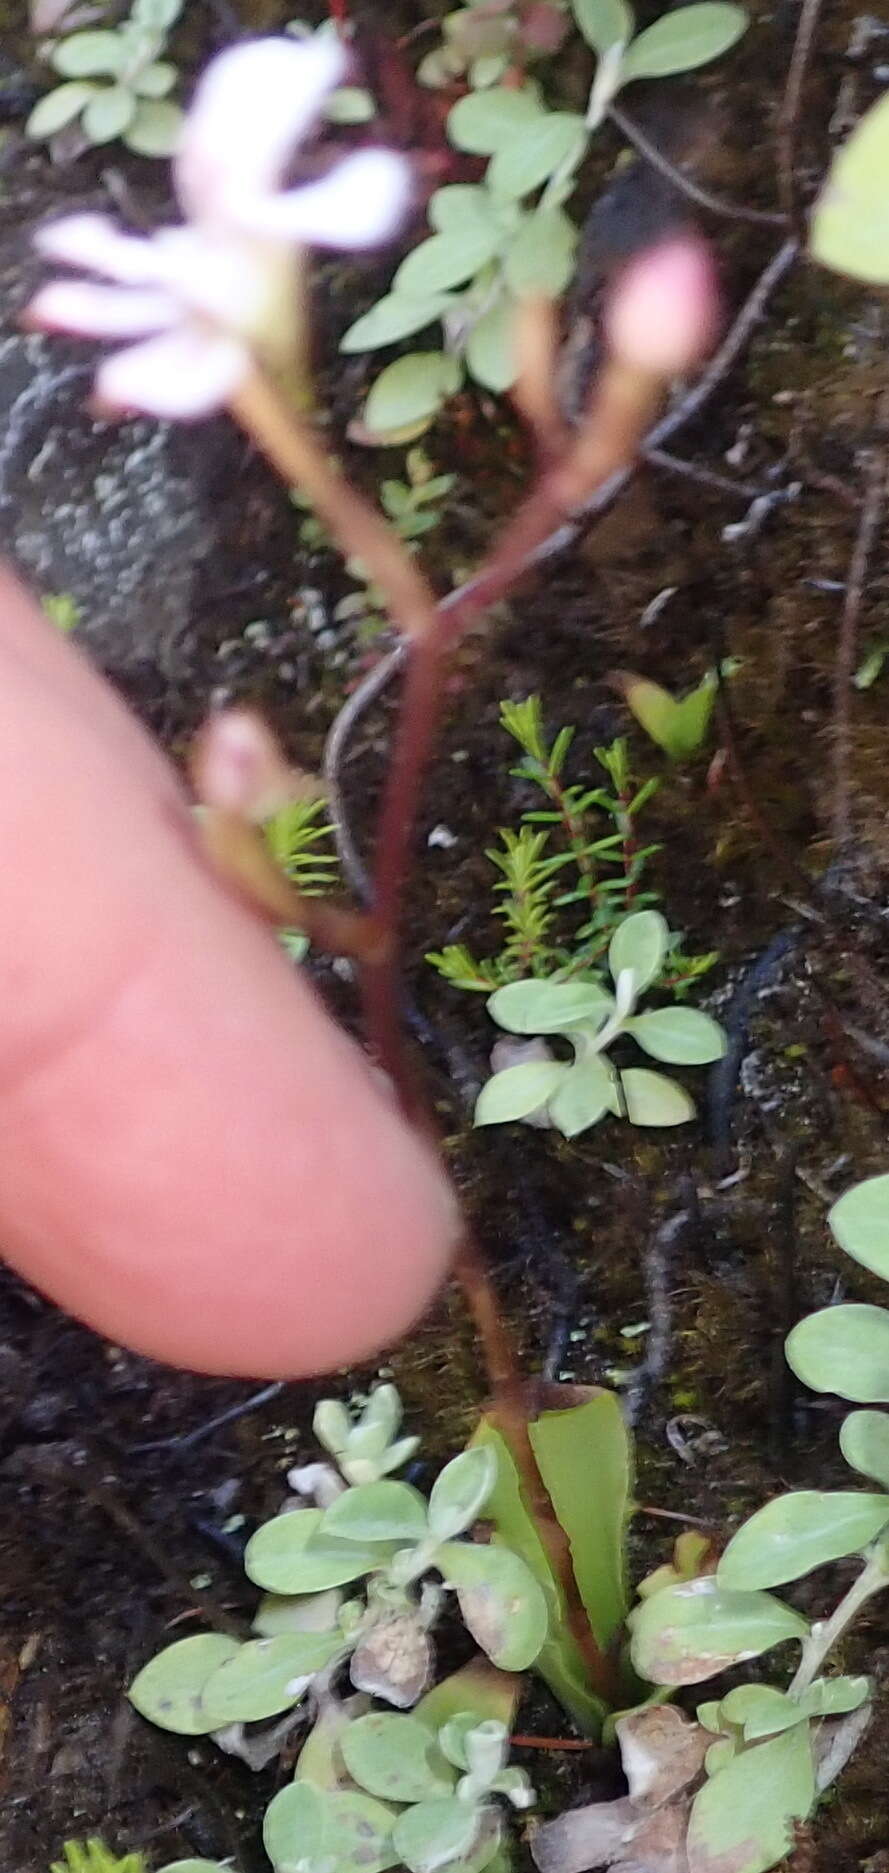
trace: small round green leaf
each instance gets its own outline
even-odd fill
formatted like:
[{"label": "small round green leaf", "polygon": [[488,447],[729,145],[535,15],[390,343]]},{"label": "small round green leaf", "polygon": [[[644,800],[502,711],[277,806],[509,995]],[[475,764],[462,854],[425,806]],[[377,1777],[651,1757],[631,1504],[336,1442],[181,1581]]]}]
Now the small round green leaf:
[{"label": "small round green leaf", "polygon": [[413,1542],[423,1540],[427,1531],[426,1505],[421,1493],[405,1482],[382,1480],[353,1487],[343,1492],[324,1513],[320,1533],[323,1538],[331,1537],[362,1543],[401,1541]]},{"label": "small round green leaf", "polygon": [[816,1680],[804,1694],[802,1701],[809,1716],[817,1718],[843,1715],[858,1709],[866,1702],[872,1691],[871,1681],[865,1676],[843,1676]]},{"label": "small round green leaf", "polygon": [[103,76],[117,77],[122,67],[125,49],[118,34],[112,31],[96,30],[79,32],[68,35],[55,46],[51,60],[54,69],[61,75],[68,78]]},{"label": "small round green leaf", "polygon": [[502,236],[505,224],[488,190],[481,184],[449,184],[434,193],[428,206],[428,220],[434,231],[440,234],[461,233],[471,228],[481,231],[495,231]]},{"label": "small round green leaf", "polygon": [[98,89],[95,83],[83,80],[62,84],[42,98],[34,108],[27,119],[26,134],[38,140],[51,137],[71,123],[96,94]]},{"label": "small round green leaf", "polygon": [[167,100],[144,100],[139,102],[134,119],[125,133],[124,140],[130,150],[145,157],[161,159],[169,157],[177,147],[183,123],[183,113],[180,107]]},{"label": "small round green leaf", "polygon": [[811,222],[810,251],[815,259],[838,272],[875,285],[889,285],[889,194],[885,185],[889,168],[889,93],[884,93],[865,114],[832,163],[826,184],[816,203]]},{"label": "small round green leaf", "polygon": [[466,228],[435,234],[419,244],[399,266],[392,283],[392,292],[399,296],[418,297],[425,301],[430,296],[461,285],[473,277],[495,256],[502,242],[502,236],[495,227],[470,223]]},{"label": "small round green leaf", "polygon": [[667,1077],[644,1068],[627,1068],[620,1075],[628,1120],[634,1125],[666,1127],[685,1123],[695,1117],[695,1103],[682,1086]]},{"label": "small round green leaf", "polygon": [[546,1104],[570,1069],[558,1062],[534,1061],[508,1068],[494,1075],[483,1087],[475,1106],[474,1123],[478,1126],[507,1122],[524,1118]]},{"label": "small round green leaf", "polygon": [[567,215],[560,209],[542,209],[527,216],[510,243],[504,259],[504,274],[511,291],[517,295],[543,294],[556,299],[563,293],[572,276],[577,238],[577,231]]},{"label": "small round green leaf", "polygon": [[390,292],[349,327],[340,343],[340,350],[348,354],[370,350],[395,343],[437,321],[453,302],[452,295],[432,294],[425,297],[409,297]]},{"label": "small round green leaf", "polygon": [[263,1845],[277,1873],[340,1873],[380,1873],[397,1863],[399,1857],[392,1842],[393,1811],[370,1796],[348,1792],[321,1790],[304,1781],[293,1783],[281,1790],[267,1809],[263,1826]]},{"label": "small round green leaf", "polygon": [[882,1174],[859,1182],[844,1194],[829,1211],[828,1222],[838,1243],[854,1260],[889,1281],[889,1174]]},{"label": "small round green leaf", "polygon": [[806,1720],[811,1713],[803,1702],[791,1698],[785,1693],[766,1685],[748,1684],[737,1687],[728,1693],[719,1706],[720,1720],[741,1727],[746,1741],[758,1740],[766,1736],[778,1734]]},{"label": "small round green leaf", "polygon": [[205,1713],[201,1699],[206,1684],[221,1664],[235,1657],[241,1649],[237,1640],[220,1634],[200,1634],[176,1642],[162,1651],[139,1672],[128,1692],[129,1700],[140,1714],[162,1728],[179,1734],[196,1736],[209,1733],[217,1725]]},{"label": "small round green leaf", "polygon": [[609,968],[615,982],[623,971],[632,970],[634,978],[635,989],[637,996],[654,981],[662,969],[669,942],[669,927],[661,914],[653,910],[645,910],[629,915],[619,924],[611,940],[608,955]]},{"label": "small round green leaf", "polygon": [[204,1685],[201,1700],[203,1709],[216,1729],[233,1722],[255,1722],[278,1715],[300,1700],[313,1676],[327,1665],[343,1648],[342,1634],[327,1635],[290,1633],[246,1642],[236,1654],[221,1664]]},{"label": "small round green leaf", "polygon": [[122,135],[133,121],[137,108],[135,97],[130,90],[122,86],[109,86],[98,91],[85,107],[82,120],[83,129],[92,144],[98,146],[111,141]]},{"label": "small round green leaf", "polygon": [[516,360],[514,340],[515,306],[509,296],[503,296],[479,319],[473,323],[467,339],[465,356],[468,370],[478,384],[496,394],[503,394],[514,383],[516,372]]},{"label": "small round green leaf", "polygon": [[459,149],[471,154],[490,155],[524,134],[543,114],[536,96],[529,88],[517,89],[497,87],[476,93],[470,93],[455,104],[448,116],[447,129],[450,140]]},{"label": "small round green leaf", "polygon": [[278,1873],[295,1873],[297,1866],[304,1866],[312,1873],[323,1865],[325,1850],[325,1815],[327,1795],[305,1782],[294,1782],[282,1789],[274,1798],[266,1811],[263,1827],[263,1842],[267,1855]]},{"label": "small round green leaf", "polygon": [[513,1033],[531,1035],[567,1032],[575,1024],[601,1018],[603,1022],[614,1010],[613,997],[596,984],[532,980],[509,983],[494,992],[487,1001],[487,1009],[498,1025]]},{"label": "small round green leaf", "polygon": [[785,1343],[785,1355],[796,1376],[814,1390],[833,1393],[862,1404],[889,1402],[889,1311],[868,1304],[848,1303],[824,1309],[806,1317],[793,1328]]},{"label": "small round green leaf", "polygon": [[718,1565],[717,1580],[726,1587],[747,1589],[769,1588],[801,1577],[820,1565],[863,1550],[889,1522],[889,1496],[854,1492],[793,1491],[776,1498],[750,1517],[731,1539]]},{"label": "small round green leaf", "polygon": [[492,1662],[505,1671],[522,1671],[533,1663],[547,1639],[549,1621],[546,1601],[542,1589],[524,1561],[512,1551],[497,1544],[447,1543],[440,1549],[435,1562],[447,1584],[455,1589],[465,1625]]},{"label": "small round green leaf", "polygon": [[329,122],[340,125],[354,125],[367,123],[376,116],[376,106],[372,94],[362,87],[344,85],[337,88],[328,98],[325,108],[325,116]]},{"label": "small round green leaf", "polygon": [[322,1513],[315,1508],[281,1514],[260,1527],[247,1544],[243,1565],[248,1577],[261,1587],[278,1595],[311,1594],[352,1581],[380,1566],[383,1558],[381,1548],[319,1535]]},{"label": "small round green leaf", "polygon": [[581,34],[594,51],[601,57],[614,46],[628,43],[632,36],[635,22],[632,10],[625,0],[572,0],[574,15]]},{"label": "small round green leaf", "polygon": [[176,66],[162,61],[155,61],[133,79],[132,88],[137,96],[148,99],[161,99],[166,97],[176,84],[178,76]]},{"label": "small round green leaf", "polygon": [[889,1490],[889,1418],[885,1413],[869,1410],[861,1410],[848,1414],[841,1428],[839,1442],[844,1459],[858,1472],[879,1482],[883,1488]]},{"label": "small round green leaf", "polygon": [[349,1775],[367,1792],[388,1801],[414,1803],[452,1793],[455,1781],[454,1772],[442,1755],[429,1728],[415,1717],[374,1712],[349,1723],[342,1732],[340,1747]]},{"label": "small round green leaf", "polygon": [[519,201],[538,188],[564,166],[577,167],[586,151],[588,136],[583,117],[569,112],[548,112],[521,128],[521,132],[500,145],[493,157],[486,180],[494,194]]},{"label": "small round green leaf", "polygon": [[698,1683],[735,1664],[754,1657],[788,1639],[805,1637],[809,1627],[803,1617],[767,1593],[732,1590],[722,1585],[714,1576],[704,1576],[663,1589],[642,1601],[630,1616],[632,1660],[639,1675],[656,1684],[675,1685]]},{"label": "small round green leaf", "polygon": [[497,1477],[497,1456],[490,1446],[478,1445],[463,1452],[448,1463],[437,1478],[430,1495],[428,1510],[429,1531],[437,1540],[446,1541],[462,1534],[477,1519],[494,1487]]},{"label": "small round green leaf", "polygon": [[634,80],[663,77],[694,69],[711,61],[730,49],[745,32],[749,23],[747,15],[741,7],[724,0],[701,0],[701,4],[693,4],[666,12],[632,41],[623,58],[621,68],[621,84]]},{"label": "small round green leaf", "polygon": [[567,1071],[556,1093],[549,1103],[548,1112],[552,1124],[568,1139],[577,1136],[596,1123],[608,1112],[620,1111],[614,1073],[602,1057],[594,1054],[585,1059],[581,1059]]},{"label": "small round green leaf", "polygon": [[393,1842],[404,1865],[413,1873],[433,1873],[470,1853],[476,1842],[480,1826],[479,1809],[453,1796],[420,1802],[406,1811],[397,1819],[393,1832]]},{"label": "small round green leaf", "polygon": [[364,421],[369,431],[382,436],[434,416],[446,400],[459,386],[462,371],[457,360],[440,352],[417,352],[397,359],[384,370],[372,387],[365,406]]},{"label": "small round green leaf", "polygon": [[721,1058],[725,1051],[725,1032],[717,1022],[701,1011],[681,1006],[649,1011],[626,1022],[626,1030],[649,1055],[664,1062],[689,1065],[705,1064]]}]

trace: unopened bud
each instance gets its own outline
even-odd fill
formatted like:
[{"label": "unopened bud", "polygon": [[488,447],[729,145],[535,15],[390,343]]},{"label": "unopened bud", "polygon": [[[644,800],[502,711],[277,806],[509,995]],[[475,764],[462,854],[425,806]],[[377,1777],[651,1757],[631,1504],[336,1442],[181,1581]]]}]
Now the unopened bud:
[{"label": "unopened bud", "polygon": [[315,779],[288,765],[272,732],[258,716],[243,708],[218,712],[209,718],[198,736],[192,752],[191,769],[194,788],[201,803],[259,825],[296,799],[316,797],[319,790]]},{"label": "unopened bud", "polygon": [[714,344],[720,321],[720,296],[711,246],[699,235],[685,232],[646,250],[629,261],[614,283],[605,314],[605,337],[614,359],[631,369],[666,380],[684,374],[702,361]]}]

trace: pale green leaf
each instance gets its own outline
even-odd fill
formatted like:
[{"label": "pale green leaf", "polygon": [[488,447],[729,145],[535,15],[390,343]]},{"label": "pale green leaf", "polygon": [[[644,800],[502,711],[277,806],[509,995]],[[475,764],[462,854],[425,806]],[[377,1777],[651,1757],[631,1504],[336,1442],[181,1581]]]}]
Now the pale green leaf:
[{"label": "pale green leaf", "polygon": [[465,355],[468,370],[477,383],[496,394],[503,394],[515,381],[516,363],[514,340],[515,307],[510,298],[504,295],[480,318],[473,323],[468,336]]},{"label": "pale green leaf", "polygon": [[494,1075],[483,1087],[475,1106],[474,1121],[476,1126],[508,1122],[526,1117],[543,1106],[556,1091],[569,1069],[560,1062],[534,1061],[508,1068]]},{"label": "pale green leaf", "polygon": [[119,35],[114,31],[97,30],[73,33],[61,40],[54,48],[51,59],[52,66],[62,77],[73,78],[103,76],[116,77],[120,73],[123,62],[123,47]]},{"label": "pale green leaf", "polygon": [[614,1011],[613,997],[596,984],[545,980],[524,980],[508,984],[494,992],[487,1001],[488,1012],[501,1027],[515,1034],[536,1035],[566,1032],[577,1023],[606,1018]]},{"label": "pale green leaf", "polygon": [[338,1611],[343,1596],[338,1589],[334,1588],[320,1592],[301,1595],[264,1594],[251,1623],[253,1631],[260,1637],[269,1638],[292,1632],[331,1633],[336,1628]]},{"label": "pale green leaf", "polygon": [[71,123],[96,94],[98,87],[92,82],[81,80],[63,84],[44,96],[34,108],[27,119],[26,134],[38,140],[51,137]]},{"label": "pale green leaf", "polygon": [[577,236],[577,231],[567,215],[560,209],[541,209],[527,217],[512,240],[504,259],[504,274],[508,285],[516,295],[541,294],[556,298],[562,294],[572,277]]},{"label": "pale green leaf", "polygon": [[627,1068],[620,1073],[620,1080],[629,1123],[639,1126],[670,1127],[688,1122],[695,1117],[695,1104],[691,1097],[679,1083],[665,1076],[644,1068]]},{"label": "pale green leaf", "polygon": [[569,112],[549,112],[525,127],[497,149],[488,170],[487,183],[494,193],[513,200],[520,200],[538,188],[564,166],[577,167],[585,152],[588,139],[584,118]]},{"label": "pale green leaf", "polygon": [[866,1676],[850,1676],[842,1675],[834,1678],[816,1680],[804,1694],[802,1701],[809,1715],[816,1718],[844,1715],[858,1709],[867,1701],[872,1689],[871,1681]]},{"label": "pale green leaf", "polygon": [[466,1531],[480,1514],[494,1486],[497,1468],[496,1456],[491,1450],[478,1445],[463,1452],[449,1462],[435,1481],[429,1498],[428,1519],[430,1534],[440,1541],[450,1540]]},{"label": "pale green leaf", "polygon": [[369,1793],[388,1801],[414,1803],[450,1794],[455,1784],[454,1772],[443,1757],[428,1726],[417,1717],[373,1712],[350,1723],[343,1731],[340,1742],[343,1759],[353,1780]]},{"label": "pale green leaf", "polygon": [[365,406],[364,419],[367,429],[379,436],[404,429],[436,414],[448,397],[458,389],[461,379],[460,362],[440,352],[418,352],[397,359],[384,370],[372,387]]},{"label": "pale green leaf", "polygon": [[190,1858],[172,1863],[167,1863],[159,1869],[159,1873],[232,1873],[231,1865],[215,1860],[211,1861],[203,1858]]},{"label": "pale green leaf", "polygon": [[342,1492],[324,1513],[320,1530],[320,1538],[332,1537],[360,1543],[400,1541],[411,1542],[422,1540],[427,1532],[426,1502],[420,1492],[404,1481],[380,1480],[353,1487]]},{"label": "pale green leaf", "polygon": [[732,1665],[757,1656],[787,1639],[805,1637],[808,1627],[803,1617],[767,1593],[726,1589],[711,1575],[665,1588],[642,1601],[630,1616],[633,1664],[642,1677],[662,1685],[696,1684]]},{"label": "pale green leaf", "polygon": [[889,1496],[856,1492],[790,1491],[771,1501],[749,1518],[731,1539],[719,1563],[717,1579],[730,1588],[768,1588],[799,1578],[818,1566],[864,1549],[889,1522]]},{"label": "pale green leaf", "polygon": [[889,1418],[885,1413],[869,1410],[860,1410],[849,1414],[842,1425],[839,1438],[841,1451],[847,1462],[860,1473],[878,1482],[889,1491]]},{"label": "pale green leaf", "polygon": [[325,1850],[325,1832],[326,1794],[304,1782],[294,1782],[284,1788],[274,1797],[265,1814],[263,1826],[263,1846],[277,1873],[288,1873],[300,1863],[311,1873],[323,1865]]},{"label": "pale green leaf", "polygon": [[[476,1843],[480,1829],[479,1809],[452,1796],[420,1802],[400,1815],[393,1830],[393,1842],[405,1866],[413,1873],[434,1873],[469,1854]],[[493,1854],[496,1840],[490,1849]]]},{"label": "pale green leaf", "polygon": [[816,1788],[809,1729],[805,1724],[741,1752],[712,1776],[696,1796],[689,1821],[688,1858],[690,1873],[758,1873],[763,1873],[778,1863],[793,1845],[796,1823],[806,1819],[814,1804]]},{"label": "pale green leaf", "polygon": [[644,910],[625,917],[618,926],[611,940],[608,955],[609,968],[615,981],[623,971],[632,970],[637,995],[650,985],[660,973],[667,951],[669,936],[669,929],[663,916],[655,910]]},{"label": "pale green leaf", "polygon": [[726,1040],[724,1031],[718,1023],[703,1012],[682,1005],[648,1012],[626,1021],[626,1030],[649,1055],[664,1062],[689,1065],[705,1064],[721,1058],[725,1051]]},{"label": "pale green leaf", "polygon": [[746,1741],[757,1741],[767,1736],[776,1735],[808,1719],[810,1712],[807,1705],[770,1686],[755,1684],[748,1684],[737,1687],[728,1693],[719,1706],[720,1721],[741,1727]]},{"label": "pale green leaf", "polygon": [[579,1061],[569,1069],[548,1106],[548,1115],[552,1123],[565,1137],[573,1138],[596,1123],[608,1112],[620,1111],[613,1070],[601,1056],[593,1055]]},{"label": "pale green leaf", "polygon": [[295,1782],[279,1791],[267,1809],[263,1826],[263,1843],[276,1873],[345,1873],[383,1873],[400,1859],[392,1842],[393,1811],[371,1796],[351,1792],[320,1790],[305,1782]]},{"label": "pale green leaf", "polygon": [[364,88],[348,85],[344,85],[337,88],[328,98],[325,108],[325,116],[329,122],[340,125],[351,125],[362,124],[370,121],[376,116],[376,106],[372,95]]},{"label": "pale green leaf", "polygon": [[526,87],[518,90],[505,87],[497,87],[481,92],[470,93],[455,104],[447,118],[447,135],[457,148],[471,154],[490,155],[526,134],[530,125],[540,119],[543,113],[535,93]]},{"label": "pale green leaf", "polygon": [[435,232],[441,234],[461,234],[471,229],[479,232],[503,234],[504,228],[503,220],[487,189],[482,184],[449,184],[436,191],[430,199],[427,213],[429,222]]},{"label": "pale green leaf", "polygon": [[83,129],[91,143],[98,146],[111,141],[122,135],[133,121],[137,108],[135,97],[130,90],[122,86],[109,86],[97,92],[85,107],[82,120]]},{"label": "pale green leaf", "polygon": [[319,1509],[307,1509],[283,1513],[262,1525],[248,1542],[244,1558],[244,1567],[249,1578],[265,1590],[281,1595],[313,1593],[350,1582],[384,1564],[386,1556],[382,1545],[340,1540],[319,1533],[323,1516]]},{"label": "pale green leaf", "polygon": [[636,37],[624,55],[621,70],[622,85],[637,79],[663,77],[694,69],[715,59],[733,46],[746,30],[749,22],[744,9],[723,0],[701,0],[701,4],[693,4],[668,11]]},{"label": "pale green leaf", "polygon": [[155,61],[133,79],[132,88],[137,96],[148,99],[164,99],[177,83],[178,73],[176,67],[168,62]]},{"label": "pale green leaf", "polygon": [[[837,1241],[847,1254],[882,1278],[889,1280],[889,1174],[883,1174],[863,1180],[846,1192],[833,1206],[828,1215],[829,1224]],[[889,169],[887,169],[887,190],[889,190]]]},{"label": "pale green leaf", "polygon": [[565,1409],[543,1411],[528,1424],[531,1444],[559,1522],[568,1537],[576,1581],[598,1644],[607,1652],[622,1628],[627,1609],[626,1560],[626,1534],[632,1482],[632,1447],[619,1404],[613,1393],[600,1391]]},{"label": "pale green leaf", "polygon": [[441,1547],[434,1562],[447,1584],[455,1588],[463,1620],[472,1636],[493,1662],[505,1671],[523,1671],[535,1661],[546,1639],[549,1621],[545,1596],[534,1575],[519,1556],[502,1547],[450,1541]]},{"label": "pale green leaf", "polygon": [[209,1733],[216,1725],[206,1715],[201,1701],[204,1687],[220,1665],[236,1656],[241,1648],[238,1641],[225,1635],[208,1633],[197,1635],[175,1642],[157,1655],[139,1672],[128,1692],[129,1700],[140,1714],[162,1728],[179,1734],[196,1736]]},{"label": "pale green leaf", "polygon": [[205,1684],[201,1697],[202,1707],[216,1729],[234,1722],[255,1722],[278,1715],[299,1701],[312,1677],[326,1666],[343,1648],[342,1634],[285,1633],[247,1642],[232,1657],[221,1663]]},{"label": "pale green leaf", "polygon": [[833,1393],[857,1403],[869,1404],[889,1401],[889,1312],[876,1306],[850,1303],[821,1310],[806,1317],[793,1328],[785,1343],[786,1359],[797,1376],[812,1389]]},{"label": "pale green leaf", "polygon": [[453,302],[453,296],[446,294],[430,294],[427,298],[401,296],[390,292],[349,327],[340,343],[340,350],[345,353],[368,351],[396,342],[421,330],[439,319]]},{"label": "pale green leaf", "polygon": [[672,725],[672,748],[668,751],[678,759],[695,754],[701,749],[707,737],[713,714],[718,688],[715,678],[709,673],[699,685],[678,702]]},{"label": "pale green leaf", "polygon": [[868,110],[845,145],[833,159],[826,184],[814,207],[811,224],[810,250],[814,258],[831,269],[877,286],[889,283],[889,91]]},{"label": "pale green leaf", "polygon": [[503,237],[495,227],[470,223],[466,228],[434,234],[414,248],[399,267],[393,279],[391,291],[396,295],[427,300],[431,296],[462,285],[477,274],[497,253]]},{"label": "pale green leaf", "polygon": [[183,112],[179,106],[166,100],[144,100],[139,103],[135,116],[124,137],[127,147],[135,153],[150,158],[166,159],[173,153],[178,144],[183,122]]},{"label": "pale green leaf", "polygon": [[634,18],[632,10],[625,0],[572,0],[573,10],[578,28],[586,41],[601,58],[614,46],[627,43],[631,39],[634,28]]}]

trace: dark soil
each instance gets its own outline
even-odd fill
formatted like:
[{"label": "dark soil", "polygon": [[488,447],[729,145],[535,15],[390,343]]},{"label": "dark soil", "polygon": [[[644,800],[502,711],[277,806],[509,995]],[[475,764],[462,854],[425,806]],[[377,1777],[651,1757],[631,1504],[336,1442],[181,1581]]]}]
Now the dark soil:
[{"label": "dark soil", "polygon": [[[447,727],[428,793],[410,922],[408,988],[417,1043],[447,1135],[447,1153],[531,1369],[586,1383],[634,1376],[640,1499],[650,1508],[697,1517],[721,1540],[751,1508],[783,1487],[844,1484],[836,1437],[841,1407],[800,1396],[780,1357],[786,1328],[849,1278],[824,1223],[827,1203],[852,1181],[887,1166],[889,957],[885,674],[852,703],[852,843],[832,863],[832,679],[839,618],[878,394],[886,385],[887,306],[801,264],[771,304],[741,364],[674,445],[690,467],[744,482],[744,495],[650,469],[582,545],[515,598],[488,638],[472,640],[455,663]],[[189,1436],[251,1389],[177,1374],[103,1344],[8,1276],[0,1279],[0,1865],[7,1873],[44,1873],[65,1837],[96,1831],[158,1864],[185,1854],[231,1857],[240,1873],[263,1873],[259,1821],[277,1778],[150,1729],[122,1697],[137,1667],[162,1643],[223,1611],[246,1621],[252,1603],[238,1561],[245,1535],[281,1502],[286,1467],[313,1450],[308,1427],[318,1387],[296,1386],[190,1444]],[[211,703],[234,696],[261,703],[304,765],[318,764],[325,732],[365,655],[329,615],[344,586],[334,558],[301,549],[289,500],[223,422],[186,435],[91,425],[83,415],[84,353],[20,338],[12,322],[0,350],[0,523],[5,544],[43,592],[70,592],[82,607],[82,639],[176,756]],[[472,1133],[466,1093],[483,1078],[492,1032],[482,999],[454,991],[423,963],[424,951],[460,939],[482,954],[497,945],[486,844],[529,803],[497,720],[499,699],[540,693],[548,726],[577,725],[570,779],[590,776],[595,745],[630,732],[637,775],[662,774],[644,832],[661,846],[651,876],[688,948],[721,952],[705,998],[730,1030],[730,1068],[694,1076],[701,1123],[664,1136],[606,1124],[574,1142],[516,1128]],[[773,126],[796,10],[754,6],[755,32],[696,92],[719,125],[702,160],[709,185],[763,208],[774,204]],[[488,401],[464,396],[426,443],[437,465],[460,478],[429,558],[444,589],[447,566],[471,564],[528,477],[526,451],[511,417]],[[477,1347],[454,1294],[388,1361],[432,1465],[459,1446],[485,1394]],[[627,666],[683,691],[724,651],[742,660],[732,688],[733,758],[671,769],[629,722],[608,675]],[[58,207],[102,203],[112,164],[89,156],[61,171],[22,148],[13,112],[0,219],[0,277],[12,316],[33,279],[27,227]],[[889,1840],[884,1699],[873,1727],[794,1864],[826,1873],[879,1868]],[[808,92],[799,159],[804,193],[822,169],[836,97],[852,117],[870,100],[885,37],[847,58],[854,7],[832,0]],[[346,790],[362,832],[380,780],[394,702],[364,717],[348,753]],[[774,231],[715,222],[729,306],[739,303],[780,238]],[[375,280],[327,267],[320,283],[324,364],[355,305],[369,304]],[[598,1757],[548,1755],[539,1777],[547,1809],[597,1789]],[[889,577],[884,526],[871,559],[860,624],[861,653],[881,638]],[[848,1646],[847,1666],[883,1675],[889,1631],[880,1601]],[[666,1555],[674,1529],[643,1510],[632,1526],[636,1576]],[[831,1605],[847,1574],[840,1565],[797,1590],[805,1608]],[[345,1019],[356,1017],[351,985],[319,962],[317,983]],[[162,211],[153,180],[138,164],[124,179],[146,219]],[[336,370],[336,418],[352,413],[365,368]],[[692,1214],[679,1248],[665,1258],[658,1226],[681,1208]],[[354,457],[363,481],[403,470],[400,455]],[[617,145],[606,136],[589,181],[591,199],[604,187]],[[522,1730],[567,1728],[540,1695]],[[751,497],[786,490],[756,525]],[[878,1285],[856,1276],[849,1292],[878,1299]],[[645,1346],[660,1353],[647,1383]]]}]

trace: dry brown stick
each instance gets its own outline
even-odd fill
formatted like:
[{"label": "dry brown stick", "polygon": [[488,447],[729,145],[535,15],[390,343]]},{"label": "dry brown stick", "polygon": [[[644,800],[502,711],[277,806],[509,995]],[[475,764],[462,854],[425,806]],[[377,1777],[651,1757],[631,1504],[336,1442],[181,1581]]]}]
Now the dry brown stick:
[{"label": "dry brown stick", "polygon": [[615,125],[643,158],[689,199],[706,210],[725,218],[757,225],[784,227],[788,224],[788,216],[781,212],[760,210],[729,201],[707,190],[685,174],[647,135],[632,117],[622,108],[612,103],[607,113]]},{"label": "dry brown stick", "polygon": [[798,135],[804,87],[813,50],[821,8],[821,0],[801,0],[800,13],[782,102],[776,126],[776,157],[778,176],[778,192],[786,222],[802,241],[805,233],[804,213],[799,202],[795,173]]},{"label": "dry brown stick", "polygon": [[833,687],[833,840],[838,852],[848,844],[851,834],[850,811],[851,690],[857,652],[858,628],[870,561],[879,530],[889,489],[889,452],[884,446],[872,450],[867,467],[865,493],[848,572],[837,643]]}]

